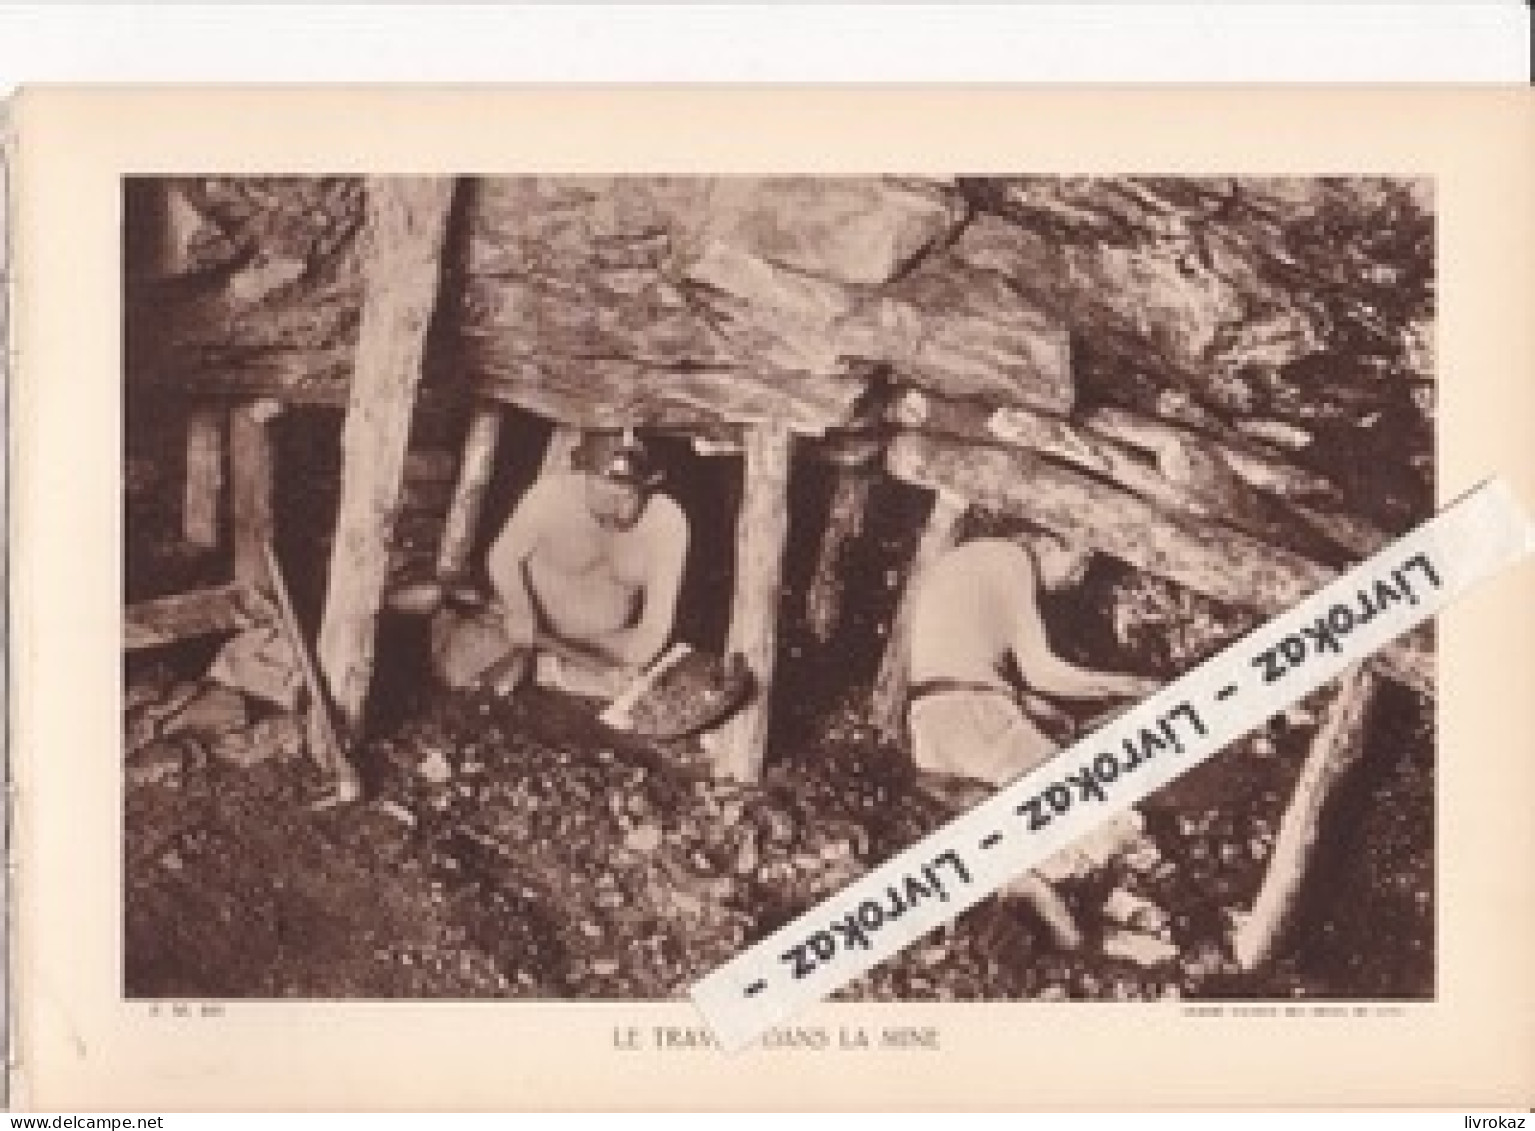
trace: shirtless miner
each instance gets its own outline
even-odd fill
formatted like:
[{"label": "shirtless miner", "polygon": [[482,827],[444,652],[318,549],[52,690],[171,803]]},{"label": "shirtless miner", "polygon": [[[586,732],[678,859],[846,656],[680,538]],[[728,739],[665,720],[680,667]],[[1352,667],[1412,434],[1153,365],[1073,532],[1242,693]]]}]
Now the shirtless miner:
[{"label": "shirtless miner", "polygon": [[[1037,601],[1041,591],[1058,591],[1081,582],[1091,554],[1042,531],[1009,538],[984,537],[964,542],[937,560],[922,580],[915,597],[909,640],[908,720],[918,778],[926,791],[955,808],[966,808],[1054,756],[1056,747],[1024,710],[1023,701],[1040,714],[1052,713],[1034,694],[1054,699],[1140,699],[1158,687],[1157,681],[1131,675],[1102,673],[1074,666],[1052,652]],[[1000,890],[1001,897],[1021,897],[1039,914],[1059,947],[1074,950],[1083,941],[1068,907],[1044,877],[1032,871]]]},{"label": "shirtless miner", "polygon": [[469,612],[443,609],[431,626],[433,658],[438,675],[452,687],[487,686],[508,695],[531,674],[541,683],[589,697],[612,697],[661,651],[671,634],[689,539],[688,521],[678,503],[655,489],[659,481],[646,448],[631,433],[586,433],[573,456],[574,470],[543,475],[528,489],[487,554],[487,573],[495,598],[486,608]]}]

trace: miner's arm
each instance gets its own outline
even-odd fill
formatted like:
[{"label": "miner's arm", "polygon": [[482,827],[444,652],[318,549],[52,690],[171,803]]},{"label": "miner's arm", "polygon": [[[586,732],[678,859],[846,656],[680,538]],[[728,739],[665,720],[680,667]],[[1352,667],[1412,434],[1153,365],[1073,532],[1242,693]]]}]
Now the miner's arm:
[{"label": "miner's arm", "polygon": [[1049,696],[1066,699],[1137,698],[1149,694],[1160,685],[1156,681],[1133,675],[1102,672],[1074,665],[1055,654],[1050,645],[1037,600],[1039,582],[1031,562],[1019,582],[1018,598],[1014,604],[1013,617],[1012,652],[1020,675],[1029,688]]},{"label": "miner's arm", "polygon": [[[509,629],[519,635],[527,635],[531,628],[539,624],[539,615],[526,574],[527,562],[537,546],[551,514],[559,501],[549,479],[539,479],[528,488],[487,554],[487,574]],[[531,643],[531,640],[520,640],[516,643]]]}]

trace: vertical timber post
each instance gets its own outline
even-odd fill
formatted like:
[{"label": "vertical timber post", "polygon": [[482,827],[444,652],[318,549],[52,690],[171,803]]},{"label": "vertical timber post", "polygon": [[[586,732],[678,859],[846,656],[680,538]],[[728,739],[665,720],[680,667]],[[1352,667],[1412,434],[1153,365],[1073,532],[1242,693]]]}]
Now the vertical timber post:
[{"label": "vertical timber post", "polygon": [[784,424],[760,424],[747,430],[743,465],[744,487],[737,523],[734,590],[727,650],[742,653],[757,685],[752,701],[720,729],[711,744],[720,762],[719,771],[742,782],[760,778],[765,755],[777,641],[777,625],[788,524],[788,487],[793,439]]},{"label": "vertical timber post", "polygon": [[388,567],[388,547],[403,477],[403,468],[428,326],[437,299],[441,259],[453,182],[449,177],[369,178],[366,190],[366,218],[361,237],[363,297],[358,339],[342,441],[343,458],[341,494],[317,650],[325,680],[351,738],[358,734],[373,668],[376,624]]},{"label": "vertical timber post", "polygon": [[845,583],[845,566],[848,547],[862,532],[869,495],[874,482],[875,472],[867,463],[837,468],[833,497],[814,572],[807,590],[805,610],[806,623],[816,640],[825,645],[832,637],[840,619]]},{"label": "vertical timber post", "polygon": [[267,422],[281,408],[275,401],[259,401],[234,407],[229,413],[230,508],[232,529],[233,572],[236,581],[259,588],[266,588],[268,577],[264,546],[273,538],[273,462],[271,440]]},{"label": "vertical timber post", "polygon": [[445,522],[436,566],[438,576],[445,579],[460,578],[467,570],[483,505],[486,488],[492,475],[503,419],[501,407],[491,404],[478,409],[471,421],[464,445],[457,482]]},{"label": "vertical timber post", "polygon": [[187,421],[187,440],[183,508],[183,538],[189,546],[199,549],[212,549],[218,545],[220,530],[220,502],[223,487],[224,427],[223,414],[216,409],[193,409]]},{"label": "vertical timber post", "polygon": [[547,441],[539,475],[540,477],[571,470],[576,449],[580,442],[582,434],[581,430],[572,426],[556,423]]},{"label": "vertical timber post", "polygon": [[1360,664],[1344,672],[1328,704],[1281,822],[1268,868],[1249,916],[1241,922],[1232,937],[1232,951],[1243,969],[1252,969],[1269,959],[1293,919],[1306,871],[1312,860],[1320,834],[1322,812],[1336,785],[1363,754],[1369,709],[1379,677]]},{"label": "vertical timber post", "polygon": [[898,606],[892,618],[886,648],[871,694],[871,721],[887,740],[897,742],[903,738],[906,693],[908,685],[907,656],[913,599],[924,574],[954,543],[959,521],[967,509],[967,499],[940,490],[936,495],[929,517],[915,552]]}]

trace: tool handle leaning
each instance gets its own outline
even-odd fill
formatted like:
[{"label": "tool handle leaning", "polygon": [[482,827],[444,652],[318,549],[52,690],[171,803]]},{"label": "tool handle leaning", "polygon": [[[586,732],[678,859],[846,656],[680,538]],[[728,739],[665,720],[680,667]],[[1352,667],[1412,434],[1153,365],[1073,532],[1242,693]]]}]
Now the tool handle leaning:
[{"label": "tool handle leaning", "polygon": [[323,747],[318,760],[323,768],[334,773],[344,788],[354,783],[355,774],[346,758],[346,753],[330,712],[329,702],[310,651],[304,639],[274,550],[269,539],[262,543],[263,560],[283,624],[311,697],[313,715]]}]

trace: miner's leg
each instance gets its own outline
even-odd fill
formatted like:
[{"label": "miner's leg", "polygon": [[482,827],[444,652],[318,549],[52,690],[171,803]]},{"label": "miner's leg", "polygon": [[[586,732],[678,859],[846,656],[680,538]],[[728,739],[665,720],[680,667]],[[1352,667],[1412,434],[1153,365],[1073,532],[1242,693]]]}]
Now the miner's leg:
[{"label": "miner's leg", "polygon": [[[1025,716],[1019,707],[1002,696],[983,694],[950,694],[920,701],[909,715],[920,787],[956,814],[971,808],[996,790],[1049,760],[1056,746]],[[1030,871],[1001,888],[998,899],[1020,898],[1044,924],[1056,946],[1067,950],[1079,948],[1084,940],[1068,905],[1046,879]],[[949,773],[930,772],[940,766]]]},{"label": "miner's leg", "polygon": [[1064,950],[1076,950],[1082,945],[1083,936],[1068,905],[1051,884],[1037,873],[1031,871],[1005,885],[998,892],[998,899],[1018,898],[1027,904],[1043,922],[1057,947]]}]

